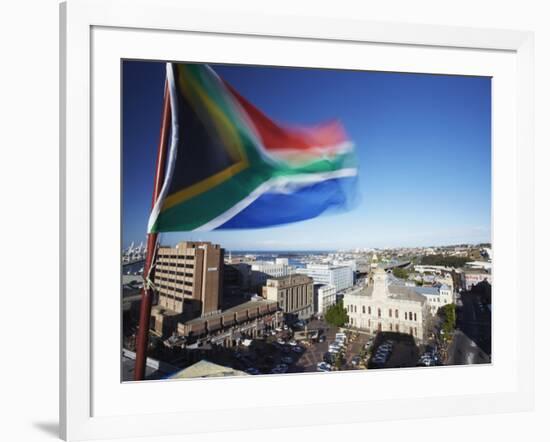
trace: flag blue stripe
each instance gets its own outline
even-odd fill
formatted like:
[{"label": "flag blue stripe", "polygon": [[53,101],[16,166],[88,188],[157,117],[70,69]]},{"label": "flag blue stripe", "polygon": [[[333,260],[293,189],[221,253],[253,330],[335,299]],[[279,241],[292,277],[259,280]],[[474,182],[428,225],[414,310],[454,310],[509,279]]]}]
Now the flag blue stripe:
[{"label": "flag blue stripe", "polygon": [[262,195],[251,204],[215,230],[262,228],[291,223],[316,217],[320,215],[348,210],[357,203],[357,197],[355,193],[357,177],[347,177],[327,180],[303,187],[291,193],[266,193]]}]

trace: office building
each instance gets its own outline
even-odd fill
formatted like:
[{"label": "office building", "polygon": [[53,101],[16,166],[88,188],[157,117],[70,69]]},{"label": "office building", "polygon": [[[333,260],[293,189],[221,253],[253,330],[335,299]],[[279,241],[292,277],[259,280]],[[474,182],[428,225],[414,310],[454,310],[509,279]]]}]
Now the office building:
[{"label": "office building", "polygon": [[263,287],[263,297],[270,301],[277,301],[279,306],[285,314],[285,318],[290,321],[297,319],[309,319],[314,314],[313,293],[313,279],[305,275],[296,274],[275,278],[271,278],[266,281],[266,286]]},{"label": "office building", "polygon": [[353,281],[354,277],[352,268],[348,266],[336,266],[328,264],[308,264],[306,268],[300,268],[296,269],[296,273],[306,275],[312,278],[316,284],[331,285],[335,287],[336,293],[340,292],[348,288],[353,286],[354,282]]},{"label": "office building", "polygon": [[275,262],[271,261],[258,261],[252,264],[251,268],[252,270],[251,283],[253,287],[260,287],[264,285],[269,278],[276,278],[290,275],[295,273],[295,267],[288,265],[288,259],[282,258],[277,258]]},{"label": "office building", "polygon": [[336,304],[336,288],[332,285],[314,284],[314,310],[316,315],[320,316],[324,315],[329,307]]},{"label": "office building", "polygon": [[220,246],[206,242],[191,242],[187,241],[178,243],[175,247],[160,247],[157,252],[156,264],[154,268],[153,281],[158,300],[157,304],[152,310],[150,328],[158,334],[163,336],[171,334],[176,330],[177,324],[181,321],[217,311],[221,308],[221,301],[223,285],[223,250]]}]

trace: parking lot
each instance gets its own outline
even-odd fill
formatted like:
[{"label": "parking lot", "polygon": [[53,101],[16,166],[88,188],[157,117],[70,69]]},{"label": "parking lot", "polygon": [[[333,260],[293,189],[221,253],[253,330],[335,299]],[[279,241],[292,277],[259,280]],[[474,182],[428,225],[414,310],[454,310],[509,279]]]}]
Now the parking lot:
[{"label": "parking lot", "polygon": [[[333,370],[336,353],[332,353],[332,361],[326,360],[330,345],[336,341],[336,335],[341,329],[329,325],[323,321],[313,320],[307,324],[307,331],[319,330],[320,339],[295,340],[298,334],[293,332],[290,328],[279,331],[262,339],[257,339],[245,347],[241,345],[234,351],[232,360],[229,365],[252,374],[268,374],[318,372],[318,364],[325,362],[330,362]],[[339,370],[364,369],[366,360],[358,357],[366,355],[365,346],[369,338],[368,335],[348,332],[345,344],[339,352],[342,356]]]},{"label": "parking lot", "polygon": [[[373,344],[372,351],[368,361],[368,369],[387,368],[414,367],[418,365],[419,361],[420,353],[419,349],[416,345],[413,337],[406,334],[391,332],[382,332],[377,334]],[[383,356],[377,359],[376,354]]]}]

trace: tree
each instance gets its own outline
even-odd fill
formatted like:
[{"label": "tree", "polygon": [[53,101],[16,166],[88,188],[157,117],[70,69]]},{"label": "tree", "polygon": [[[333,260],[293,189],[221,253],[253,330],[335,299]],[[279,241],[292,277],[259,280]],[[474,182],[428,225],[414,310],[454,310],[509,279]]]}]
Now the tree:
[{"label": "tree", "polygon": [[330,324],[339,327],[341,327],[348,323],[349,318],[345,309],[344,308],[343,303],[344,302],[340,301],[328,308],[325,314],[325,320]]},{"label": "tree", "polygon": [[435,255],[431,255],[423,256],[421,260],[421,265],[436,265],[459,268],[463,266],[467,262],[471,260],[465,257],[449,256],[444,256],[440,254]]},{"label": "tree", "polygon": [[438,315],[442,320],[442,330],[444,334],[444,339],[447,340],[451,335],[454,331],[456,327],[456,308],[455,304],[448,304],[438,309]]},{"label": "tree", "polygon": [[406,269],[398,267],[397,267],[393,269],[393,275],[398,278],[405,279],[406,279],[409,277],[409,273]]}]

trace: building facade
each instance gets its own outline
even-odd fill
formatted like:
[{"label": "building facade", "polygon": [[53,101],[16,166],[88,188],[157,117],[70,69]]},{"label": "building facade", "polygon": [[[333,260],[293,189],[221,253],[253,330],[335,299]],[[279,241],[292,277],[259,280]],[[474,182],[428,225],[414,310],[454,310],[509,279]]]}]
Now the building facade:
[{"label": "building facade", "polygon": [[276,301],[271,301],[259,297],[226,310],[206,315],[178,324],[177,331],[178,336],[184,337],[196,342],[207,341],[213,344],[231,347],[244,338],[253,339],[266,330],[279,327],[282,321],[283,314],[279,309]]},{"label": "building facade", "polygon": [[352,268],[348,266],[336,266],[328,264],[308,264],[306,268],[300,268],[296,269],[296,273],[306,275],[312,278],[316,284],[330,285],[334,286],[337,293],[353,286],[354,282],[354,274]]},{"label": "building facade", "polygon": [[325,314],[328,308],[336,303],[336,288],[332,285],[314,284],[314,310],[317,315],[321,316]]},{"label": "building facade", "polygon": [[263,288],[263,297],[270,301],[277,301],[284,314],[287,319],[309,319],[314,314],[313,285],[313,279],[305,275],[294,274],[277,278],[271,278],[266,281],[266,285]]},{"label": "building facade", "polygon": [[265,285],[266,281],[270,278],[276,278],[291,275],[295,273],[295,268],[289,265],[287,259],[281,258],[277,258],[277,261],[258,261],[251,265],[252,272],[251,281],[252,285],[256,287]]},{"label": "building facade", "polygon": [[158,293],[158,305],[166,309],[182,314],[186,309],[190,309],[192,315],[201,315],[219,310],[221,302],[223,283],[223,250],[220,246],[206,242],[180,242],[174,247],[160,247],[158,250],[153,281]]},{"label": "building facade", "polygon": [[429,310],[432,315],[436,315],[438,310],[445,305],[450,304],[454,302],[452,289],[446,285],[442,285],[438,287],[416,287],[414,288],[417,293],[425,297],[428,304]]},{"label": "building facade", "polygon": [[373,334],[378,331],[391,331],[411,334],[418,342],[423,342],[427,336],[426,326],[429,314],[429,308],[426,298],[416,292],[414,288],[402,285],[389,285],[388,276],[383,269],[377,267],[372,271],[372,276],[366,286],[345,293],[343,302],[349,318],[349,326],[361,329]]},{"label": "building facade", "polygon": [[180,242],[174,247],[159,247],[154,269],[153,280],[158,302],[152,309],[150,327],[156,334],[164,336],[173,334],[177,329],[178,323],[193,318],[219,310],[221,305],[223,285],[223,250],[220,246],[206,242]]}]

